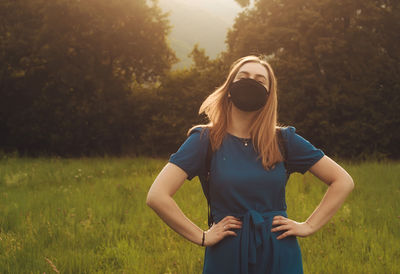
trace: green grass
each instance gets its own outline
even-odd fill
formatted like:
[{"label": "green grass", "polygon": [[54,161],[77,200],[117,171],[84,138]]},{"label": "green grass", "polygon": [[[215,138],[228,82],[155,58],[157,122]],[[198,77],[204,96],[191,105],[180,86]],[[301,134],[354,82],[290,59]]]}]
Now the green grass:
[{"label": "green grass", "polygon": [[[72,159],[42,158],[36,159],[5,157],[0,160],[0,273],[54,273],[48,260],[62,273],[201,273],[204,249],[186,240],[169,228],[145,203],[147,191],[160,170],[166,163],[167,159],[133,158],[90,158]],[[333,219],[318,232],[307,238],[298,238],[302,250],[305,273],[400,273],[400,172],[400,162],[372,163],[343,164],[355,181],[355,188]],[[304,176],[297,174],[291,176],[287,189],[287,201],[289,217],[303,222],[319,203],[327,189],[326,185],[308,173]],[[186,182],[174,197],[180,207],[190,219],[205,230],[207,210],[198,178]]]}]

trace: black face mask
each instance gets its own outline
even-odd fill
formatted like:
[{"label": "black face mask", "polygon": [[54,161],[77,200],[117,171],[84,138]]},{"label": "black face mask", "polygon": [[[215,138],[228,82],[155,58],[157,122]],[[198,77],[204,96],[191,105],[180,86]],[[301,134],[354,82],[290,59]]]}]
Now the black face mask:
[{"label": "black face mask", "polygon": [[231,83],[228,90],[231,96],[231,99],[234,105],[239,109],[247,112],[256,111],[262,108],[266,104],[269,94],[269,93],[265,87],[257,81],[250,78],[245,78]]}]

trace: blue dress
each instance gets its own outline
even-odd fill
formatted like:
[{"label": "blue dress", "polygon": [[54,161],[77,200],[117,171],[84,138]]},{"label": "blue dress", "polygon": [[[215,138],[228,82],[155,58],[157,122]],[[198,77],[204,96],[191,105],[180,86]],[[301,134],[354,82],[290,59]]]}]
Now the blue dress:
[{"label": "blue dress", "polygon": [[[213,155],[211,166],[210,186],[209,191],[210,195],[211,211],[215,224],[228,215],[240,218],[242,222],[242,229],[233,229],[238,236],[227,236],[215,245],[206,247],[204,258],[203,273],[210,274],[240,274],[255,273],[259,274],[270,273],[278,274],[295,273],[303,273],[302,259],[301,252],[296,236],[288,236],[280,240],[275,238],[286,231],[271,232],[273,217],[277,215],[288,217],[286,212],[285,189],[288,177],[283,162],[277,163],[274,169],[265,170],[250,140],[246,146],[240,138],[227,133],[220,148]],[[201,134],[201,127],[197,127],[191,133],[175,154],[171,154],[169,161],[184,170],[188,175],[188,181],[198,175],[200,180],[204,181],[206,172],[205,161],[208,145],[208,128]],[[290,126],[282,128],[282,134],[286,144],[287,152],[287,173],[299,172],[303,174],[320,159],[324,156],[323,151],[314,147],[311,143],[296,133],[294,127]]]}]

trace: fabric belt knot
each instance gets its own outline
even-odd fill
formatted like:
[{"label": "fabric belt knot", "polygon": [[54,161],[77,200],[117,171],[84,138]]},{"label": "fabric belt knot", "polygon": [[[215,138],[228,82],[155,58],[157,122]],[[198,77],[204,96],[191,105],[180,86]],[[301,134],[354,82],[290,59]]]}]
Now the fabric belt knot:
[{"label": "fabric belt knot", "polygon": [[[286,211],[270,211],[261,213],[255,210],[250,210],[243,214],[241,240],[241,274],[248,274],[248,264],[256,264],[257,258],[257,248],[264,244],[269,245],[267,259],[272,255],[273,259],[278,257],[278,248],[277,239],[273,239],[273,235],[271,231],[272,226],[273,216],[280,215],[287,217]],[[272,273],[279,273],[278,265],[273,265]]]}]

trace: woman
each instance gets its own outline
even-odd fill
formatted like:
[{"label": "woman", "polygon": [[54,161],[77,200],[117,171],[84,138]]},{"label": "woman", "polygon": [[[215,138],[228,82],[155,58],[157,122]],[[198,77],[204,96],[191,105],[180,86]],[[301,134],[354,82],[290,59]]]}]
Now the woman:
[{"label": "woman", "polygon": [[[225,83],[211,94],[202,104],[199,113],[205,112],[210,120],[209,125],[192,127],[189,131],[189,136],[177,152],[171,155],[169,161],[156,178],[149,191],[146,203],[173,229],[187,239],[199,245],[206,246],[203,273],[303,273],[301,253],[296,236],[305,237],[314,233],[329,221],[342,204],[355,185],[346,171],[322,152],[296,133],[294,127],[277,127],[277,85],[273,71],[267,62],[256,56],[248,56],[239,59],[232,65]],[[327,191],[320,204],[304,223],[289,219],[286,213],[285,188],[289,173],[297,172],[304,173],[308,170],[329,186]],[[211,164],[209,182],[209,192],[213,224],[206,232],[188,219],[176,204],[172,197],[185,180],[198,176],[203,183],[206,177],[206,155],[210,141],[213,153]],[[284,142],[279,142],[278,129]]]}]

